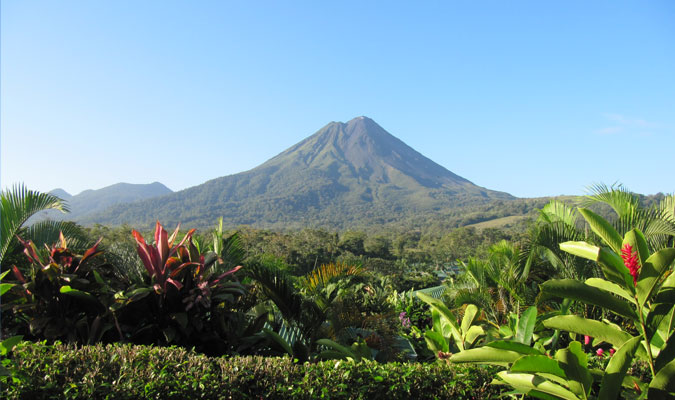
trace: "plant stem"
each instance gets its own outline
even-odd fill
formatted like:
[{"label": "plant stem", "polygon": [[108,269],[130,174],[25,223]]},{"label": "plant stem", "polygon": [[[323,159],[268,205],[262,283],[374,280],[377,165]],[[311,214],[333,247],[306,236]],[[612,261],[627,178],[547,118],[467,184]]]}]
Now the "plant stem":
[{"label": "plant stem", "polygon": [[654,360],[649,340],[647,336],[646,327],[644,319],[644,315],[642,309],[638,309],[638,314],[640,319],[640,323],[642,330],[642,335],[645,341],[649,359],[649,364],[652,375],[652,380],[656,374],[654,368]]}]

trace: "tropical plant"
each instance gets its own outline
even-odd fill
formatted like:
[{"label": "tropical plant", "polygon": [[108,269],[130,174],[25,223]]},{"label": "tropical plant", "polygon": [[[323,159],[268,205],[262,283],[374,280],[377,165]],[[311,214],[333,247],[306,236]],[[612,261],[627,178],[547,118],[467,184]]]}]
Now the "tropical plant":
[{"label": "tropical plant", "polygon": [[466,306],[460,324],[458,317],[451,311],[446,306],[443,302],[419,291],[416,296],[431,307],[432,317],[432,328],[424,332],[425,339],[430,350],[439,358],[447,358],[451,353],[468,349],[476,346],[485,335],[485,329],[479,324],[480,310],[473,303]]},{"label": "tropical plant", "polygon": [[530,264],[522,261],[520,249],[517,245],[504,241],[500,241],[489,248],[489,255],[487,260],[471,257],[465,262],[461,261],[460,265],[463,271],[457,279],[451,279],[448,283],[448,289],[444,296],[457,306],[465,304],[473,304],[484,311],[489,322],[495,327],[506,322],[511,312],[519,313],[521,305],[534,303],[535,291],[527,285],[530,275]]},{"label": "tropical plant", "polygon": [[7,381],[11,381],[11,383],[15,385],[21,382],[21,374],[13,361],[10,357],[13,350],[22,340],[23,336],[17,335],[6,339],[0,342],[0,378],[1,386],[9,386]]},{"label": "tropical plant", "polygon": [[[621,185],[608,187],[604,185],[595,185],[590,188],[591,194],[585,197],[585,204],[590,205],[600,203],[608,205],[616,212],[616,218],[609,223],[622,237],[634,228],[641,231],[645,237],[650,251],[655,251],[667,247],[672,247],[675,234],[675,195],[666,195],[657,206],[647,208],[641,206],[639,197]],[[587,210],[581,207],[579,211],[588,220],[585,214]]]},{"label": "tropical plant", "polygon": [[539,215],[524,242],[521,254],[521,262],[529,264],[533,275],[538,281],[542,282],[552,277],[575,279],[585,279],[599,276],[599,272],[596,266],[587,260],[576,257],[559,249],[559,243],[570,241],[578,241],[591,240],[578,224],[579,212],[576,208],[558,200],[552,200],[539,211]]},{"label": "tropical plant", "polygon": [[[523,261],[532,265],[531,269],[535,277],[553,277],[584,280],[602,275],[597,265],[584,258],[575,257],[559,248],[558,244],[569,241],[584,241],[596,244],[602,243],[601,238],[586,229],[579,221],[580,216],[593,211],[585,207],[577,208],[558,200],[552,200],[539,211],[539,216],[524,243],[522,255]],[[591,207],[604,207],[612,210],[616,215],[607,222],[622,236],[633,228],[641,229],[652,252],[665,247],[672,247],[675,234],[675,196],[671,195],[665,196],[658,206],[648,208],[641,205],[639,197],[620,185],[609,187],[601,184],[590,187],[590,194],[579,200],[581,204]]]},{"label": "tropical plant", "polygon": [[366,341],[361,337],[350,346],[344,346],[329,339],[319,339],[316,343],[329,349],[323,351],[318,354],[318,358],[323,360],[332,359],[342,359],[355,362],[359,362],[363,360],[374,360],[376,352],[367,345]]},{"label": "tropical plant", "polygon": [[[407,357],[417,357],[405,338],[399,337],[400,323],[392,306],[386,302],[387,297],[381,285],[386,284],[379,280],[368,281],[360,267],[341,263],[323,264],[294,282],[292,277],[286,273],[283,267],[269,259],[270,262],[251,265],[247,271],[261,289],[264,297],[274,303],[282,322],[277,322],[278,333],[268,328],[263,331],[271,343],[296,358],[303,360],[320,352],[318,340],[327,339],[346,347],[362,338],[379,360],[388,360],[400,355]],[[372,304],[363,298],[370,296],[378,297],[384,304],[379,305],[378,312],[370,312]]]},{"label": "tropical plant", "polygon": [[1,226],[0,237],[0,265],[6,265],[8,256],[20,252],[22,247],[16,238],[17,234],[27,240],[32,240],[40,249],[45,244],[50,245],[56,242],[62,233],[72,244],[76,239],[82,247],[86,238],[80,228],[72,222],[46,220],[38,222],[28,227],[24,225],[31,217],[42,210],[53,209],[68,212],[68,208],[61,199],[51,194],[28,190],[23,184],[13,185],[12,190],[2,191],[0,203]]},{"label": "tropical plant", "polygon": [[100,341],[107,332],[114,327],[111,307],[115,290],[108,285],[111,269],[109,265],[96,263],[97,258],[101,253],[97,243],[82,255],[76,254],[69,249],[65,237],[61,235],[60,242],[52,247],[46,256],[40,253],[33,242],[19,239],[30,262],[29,266],[22,272],[17,266],[11,267],[15,281],[2,283],[3,304],[2,309],[6,329],[11,329],[28,337],[80,343],[91,343]]},{"label": "tropical plant", "polygon": [[583,242],[567,242],[560,245],[562,250],[597,262],[605,278],[591,278],[583,282],[572,280],[555,280],[545,283],[542,287],[543,295],[567,298],[598,306],[610,311],[629,323],[633,333],[628,333],[611,323],[573,316],[560,316],[544,321],[545,326],[594,337],[619,348],[632,341],[637,342],[635,355],[649,363],[652,379],[649,385],[650,396],[659,396],[675,391],[675,280],[671,266],[675,257],[675,248],[665,248],[651,254],[646,236],[638,229],[630,230],[623,238],[607,221],[587,210],[583,215],[593,230],[609,247],[599,247]]},{"label": "tropical plant", "polygon": [[167,343],[192,346],[210,354],[223,354],[231,349],[234,339],[231,334],[232,318],[240,322],[238,315],[242,310],[232,308],[238,299],[245,294],[245,287],[237,281],[228,279],[242,267],[234,266],[226,262],[240,261],[233,258],[233,249],[239,246],[236,236],[219,240],[221,255],[211,252],[201,253],[192,241],[193,228],[178,242],[179,227],[170,235],[158,221],[155,228],[155,242],[149,245],[138,231],[131,231],[137,243],[138,253],[144,265],[146,274],[143,282],[135,284],[115,296],[124,309],[124,313],[120,317],[120,323],[129,340],[141,343]]},{"label": "tropical plant", "polygon": [[[648,239],[639,229],[631,229],[623,236],[608,222],[590,210],[581,208],[580,212],[592,230],[608,247],[600,247],[584,242],[567,242],[559,244],[562,251],[596,262],[605,278],[589,278],[583,282],[573,279],[557,279],[548,281],[541,286],[542,301],[554,297],[569,299],[600,307],[613,313],[627,326],[628,331],[606,320],[600,321],[573,315],[552,315],[542,319],[541,326],[549,329],[562,330],[595,338],[595,344],[607,343],[613,347],[614,355],[603,371],[589,369],[580,342],[572,341],[566,349],[559,350],[553,360],[547,357],[543,347],[531,347],[509,341],[497,341],[489,343],[484,347],[465,351],[453,356],[450,361],[486,363],[507,366],[509,370],[498,373],[498,379],[512,386],[516,391],[540,398],[585,399],[591,397],[594,380],[599,384],[598,399],[615,399],[620,394],[622,386],[629,390],[623,394],[632,397],[669,398],[675,395],[675,277],[671,267],[675,258],[675,248],[663,248],[652,253]],[[648,362],[651,374],[651,382],[643,382],[627,373],[635,358]]]}]

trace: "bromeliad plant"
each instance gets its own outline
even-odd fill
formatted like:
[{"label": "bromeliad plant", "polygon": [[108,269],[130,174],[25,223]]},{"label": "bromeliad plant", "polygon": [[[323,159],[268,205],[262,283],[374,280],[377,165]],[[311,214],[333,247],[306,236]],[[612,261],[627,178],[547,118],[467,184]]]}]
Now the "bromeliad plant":
[{"label": "bromeliad plant", "polygon": [[76,254],[69,249],[65,238],[62,234],[58,243],[42,252],[32,242],[18,239],[24,247],[24,253],[30,262],[29,266],[22,271],[15,266],[11,268],[16,281],[2,283],[3,304],[2,308],[5,325],[28,338],[59,340],[86,344],[100,341],[107,332],[114,327],[114,316],[110,307],[115,290],[107,284],[110,266],[97,263],[97,256],[103,252],[98,249],[100,240],[82,255]]},{"label": "bromeliad plant", "polygon": [[173,246],[179,231],[180,225],[178,225],[170,237],[167,232],[157,220],[154,234],[155,244],[153,245],[148,244],[140,233],[132,229],[132,234],[137,244],[137,250],[150,279],[154,282],[153,288],[157,294],[166,294],[167,290],[167,285],[171,284],[178,290],[182,289],[183,284],[173,278],[186,267],[199,265],[191,260],[183,262],[182,258],[177,256],[177,252],[182,248],[184,243],[194,234],[195,229],[190,230],[177,245]]},{"label": "bromeliad plant", "polygon": [[142,284],[138,284],[117,295],[118,302],[125,306],[124,318],[120,319],[130,341],[142,343],[173,344],[195,347],[211,354],[222,354],[231,348],[228,338],[230,331],[229,318],[233,312],[232,306],[240,296],[244,295],[246,289],[240,283],[229,279],[241,266],[232,267],[225,262],[237,262],[232,257],[232,249],[238,245],[236,235],[219,243],[220,254],[211,251],[204,253],[200,252],[192,239],[195,229],[191,230],[178,242],[179,227],[170,235],[158,221],[155,228],[155,243],[148,244],[139,232],[131,231],[137,243],[137,251],[147,272],[146,281]]}]

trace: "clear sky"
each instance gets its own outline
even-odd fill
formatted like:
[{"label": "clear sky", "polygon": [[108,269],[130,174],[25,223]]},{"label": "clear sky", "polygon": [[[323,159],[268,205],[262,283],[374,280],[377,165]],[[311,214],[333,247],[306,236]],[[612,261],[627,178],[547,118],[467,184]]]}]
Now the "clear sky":
[{"label": "clear sky", "polygon": [[30,188],[46,191],[60,187],[73,194],[119,182],[142,183],[160,181],[175,191],[255,167],[331,122],[366,115],[424,155],[478,185],[524,197],[584,193],[588,184],[621,182],[630,189],[645,194],[675,192],[675,1],[424,1],[420,2],[368,1],[5,1],[1,2],[1,187],[22,181]]}]

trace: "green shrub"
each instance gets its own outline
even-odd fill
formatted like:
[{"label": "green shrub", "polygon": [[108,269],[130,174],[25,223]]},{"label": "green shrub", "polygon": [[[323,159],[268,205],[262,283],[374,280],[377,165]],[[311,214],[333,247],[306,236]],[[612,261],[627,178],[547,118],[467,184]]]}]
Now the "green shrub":
[{"label": "green shrub", "polygon": [[359,363],[328,361],[315,364],[298,364],[287,358],[268,358],[256,356],[221,358],[208,357],[180,348],[122,345],[77,346],[58,344],[52,346],[25,342],[15,348],[12,358],[21,375],[20,381],[3,381],[0,391],[0,397],[7,399],[40,399],[55,398],[78,399],[203,399],[287,398],[300,399],[324,398],[337,399],[414,399],[483,399],[497,397],[500,388],[488,385],[495,370],[474,366],[451,366],[441,363],[426,364],[378,363],[366,361]]}]

